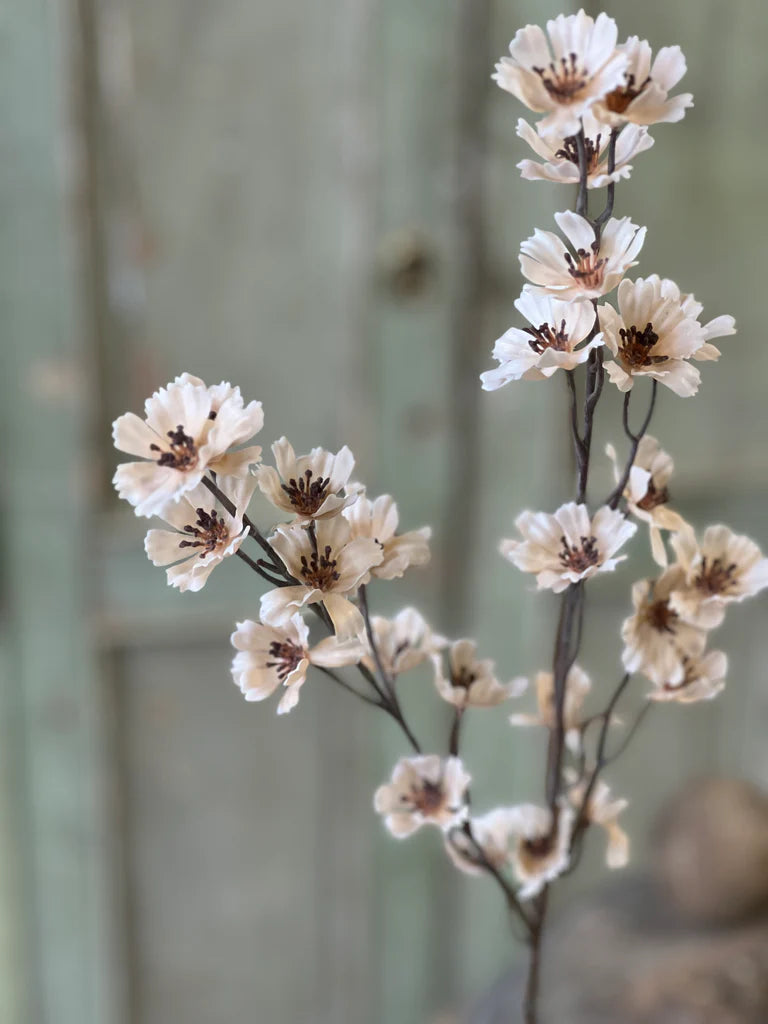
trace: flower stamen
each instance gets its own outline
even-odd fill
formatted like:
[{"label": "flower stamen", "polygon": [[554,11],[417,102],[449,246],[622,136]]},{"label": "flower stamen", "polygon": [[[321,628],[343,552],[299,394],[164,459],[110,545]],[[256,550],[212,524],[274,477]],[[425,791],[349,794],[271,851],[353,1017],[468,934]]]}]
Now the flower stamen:
[{"label": "flower stamen", "polygon": [[694,578],[694,584],[698,589],[711,596],[715,596],[719,594],[725,594],[736,585],[735,575],[737,568],[737,563],[732,563],[726,566],[720,558],[715,558],[708,566],[708,560],[705,555],[702,559],[701,573]]},{"label": "flower stamen", "polygon": [[195,525],[188,524],[184,526],[184,532],[195,537],[195,540],[183,540],[178,543],[180,548],[192,547],[196,548],[200,547],[204,549],[199,553],[199,557],[203,558],[228,541],[229,537],[228,530],[223,519],[212,509],[210,513],[201,508],[196,508],[196,512],[198,517]]},{"label": "flower stamen", "polygon": [[634,73],[625,73],[625,84],[616,88],[605,97],[604,102],[607,109],[614,113],[623,114],[631,102],[640,95],[651,81],[650,75],[636,88],[635,84],[636,80]]},{"label": "flower stamen", "polygon": [[[588,174],[593,174],[597,169],[599,163],[601,140],[602,136],[599,132],[595,140],[585,137],[584,145],[588,169]],[[563,141],[563,147],[555,152],[555,157],[565,160],[579,167],[579,157],[577,135],[567,137]]]},{"label": "flower stamen", "polygon": [[566,320],[562,319],[558,330],[552,325],[545,323],[536,328],[531,327],[523,328],[524,332],[532,336],[528,343],[531,349],[538,354],[550,348],[560,351],[568,351],[568,334],[566,330]]},{"label": "flower stamen", "polygon": [[571,103],[586,86],[588,79],[587,74],[579,69],[577,54],[572,52],[568,57],[561,57],[559,67],[552,61],[548,69],[533,66],[532,70],[539,76],[544,87],[551,97],[557,101],[564,104]]},{"label": "flower stamen", "polygon": [[593,289],[601,287],[603,282],[605,272],[606,258],[598,258],[599,250],[599,242],[595,240],[588,251],[582,248],[577,250],[575,259],[568,251],[563,254],[567,264],[569,274],[586,288]]},{"label": "flower stamen", "polygon": [[652,355],[651,351],[659,339],[659,335],[654,331],[652,323],[648,322],[645,328],[641,331],[634,325],[619,330],[619,334],[622,340],[621,350],[621,357],[626,364],[635,367],[643,367],[667,361],[668,357],[664,355]]},{"label": "flower stamen", "polygon": [[297,479],[292,477],[287,484],[281,484],[281,488],[287,495],[292,505],[300,515],[311,515],[318,511],[326,498],[331,477],[319,477],[312,481],[313,471],[308,468],[303,475]]},{"label": "flower stamen", "polygon": [[305,555],[301,555],[301,566],[300,573],[307,586],[323,590],[330,589],[334,583],[340,579],[340,574],[336,570],[337,560],[331,558],[332,550],[331,546],[327,545],[322,554],[315,550],[311,553],[309,561]]},{"label": "flower stamen", "polygon": [[581,547],[570,546],[564,534],[561,538],[562,548],[559,559],[563,567],[579,573],[585,572],[588,568],[598,563],[599,553],[596,546],[597,540],[595,536],[584,536],[580,537]]},{"label": "flower stamen", "polygon": [[265,662],[265,668],[276,668],[276,673],[281,683],[293,672],[305,656],[304,649],[296,645],[287,638],[284,642],[272,641],[269,647],[269,656],[276,660]]},{"label": "flower stamen", "polygon": [[163,451],[158,444],[150,444],[150,450],[161,453],[156,462],[161,466],[168,466],[175,469],[184,470],[194,468],[198,460],[198,451],[194,439],[185,433],[182,425],[178,425],[176,429],[167,432],[170,442],[170,451]]}]

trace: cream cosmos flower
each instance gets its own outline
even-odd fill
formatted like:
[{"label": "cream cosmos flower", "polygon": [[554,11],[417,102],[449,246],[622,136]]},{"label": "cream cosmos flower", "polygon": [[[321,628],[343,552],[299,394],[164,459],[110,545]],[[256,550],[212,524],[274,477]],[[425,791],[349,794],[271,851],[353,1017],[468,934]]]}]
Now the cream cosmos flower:
[{"label": "cream cosmos flower", "polygon": [[724,689],[728,665],[727,657],[723,651],[710,651],[702,655],[689,657],[684,660],[684,676],[676,683],[669,682],[657,685],[647,696],[650,700],[666,702],[691,703],[713,699]]},{"label": "cream cosmos flower", "polygon": [[238,550],[248,533],[248,527],[243,526],[243,517],[255,488],[253,477],[219,477],[217,481],[220,488],[236,506],[234,516],[221,506],[202,483],[178,499],[167,502],[160,515],[174,530],[149,529],[145,539],[145,551],[155,566],[171,565],[167,570],[167,582],[181,591],[198,591],[203,587],[214,567]]},{"label": "cream cosmos flower", "polygon": [[700,372],[687,361],[705,343],[704,330],[697,320],[687,314],[680,300],[675,298],[667,283],[655,275],[648,278],[621,282],[618,291],[619,313],[609,305],[600,306],[598,314],[606,345],[614,355],[615,361],[606,362],[605,367],[610,379],[623,392],[630,390],[637,376],[648,376],[657,380],[682,397],[689,397],[697,392],[700,380]]},{"label": "cream cosmos flower", "polygon": [[603,12],[595,20],[580,10],[576,15],[561,15],[547,22],[547,34],[539,26],[529,25],[517,32],[509,47],[510,56],[501,58],[493,77],[501,88],[513,94],[531,110],[546,115],[539,124],[541,134],[572,135],[580,129],[579,120],[597,99],[621,85],[628,57],[616,48],[617,24]]},{"label": "cream cosmos flower", "polygon": [[[646,129],[630,124],[618,135],[615,150],[614,171],[609,173],[608,163],[611,128],[605,123],[598,121],[590,111],[584,115],[585,148],[588,164],[587,185],[589,189],[604,188],[610,183],[629,178],[632,170],[630,162],[635,156],[651,148],[655,142]],[[530,159],[525,159],[518,163],[522,178],[568,184],[578,184],[580,179],[577,140],[576,135],[542,137],[521,117],[517,124],[517,135],[526,142],[544,162],[540,163]]]},{"label": "cream cosmos flower", "polygon": [[[610,789],[604,781],[598,780],[593,789],[584,811],[586,820],[601,827],[605,830],[607,837],[606,864],[611,870],[625,867],[629,859],[629,839],[626,833],[618,823],[618,818],[628,805],[628,801],[622,798],[612,800]],[[566,769],[565,778],[571,784],[568,795],[575,808],[581,809],[587,785],[586,779],[575,783],[575,772],[571,769]]]},{"label": "cream cosmos flower", "polygon": [[[392,678],[415,667],[447,645],[448,641],[443,637],[433,633],[425,619],[416,609],[409,607],[401,610],[392,620],[377,616],[371,618],[372,629],[379,657],[386,674]],[[369,659],[365,662],[373,669],[373,664]]]},{"label": "cream cosmos flower", "polygon": [[523,537],[523,541],[503,540],[500,547],[502,555],[523,571],[535,573],[539,589],[550,589],[559,594],[570,585],[600,572],[610,571],[627,556],[612,557],[618,550],[636,531],[636,526],[625,519],[621,513],[603,505],[591,520],[586,506],[571,502],[560,507],[555,514],[525,511],[517,517],[515,524]]},{"label": "cream cosmos flower", "polygon": [[407,837],[424,824],[433,824],[445,830],[462,823],[468,813],[466,794],[470,779],[460,759],[453,757],[442,759],[435,754],[401,758],[394,768],[390,783],[379,787],[374,796],[374,809],[385,817],[386,826],[393,835],[399,838]]},{"label": "cream cosmos flower", "polygon": [[264,424],[261,403],[255,401],[245,405],[239,390],[225,382],[209,388],[198,378],[184,373],[145,401],[145,420],[130,412],[119,417],[113,424],[113,441],[118,450],[149,460],[118,465],[113,481],[120,497],[130,501],[138,515],[149,517],[159,513],[169,500],[178,500],[183,494],[197,486],[209,469],[219,473],[242,475],[249,465],[259,460],[261,447],[255,446],[237,451],[229,450],[254,436]]},{"label": "cream cosmos flower", "polygon": [[435,670],[435,685],[442,698],[462,710],[468,707],[488,707],[497,705],[508,699],[518,696],[526,689],[527,681],[522,678],[517,678],[503,685],[496,679],[494,662],[489,659],[478,659],[476,643],[467,639],[461,639],[452,644],[449,653],[449,673],[445,675],[443,659],[439,653],[432,657]]},{"label": "cream cosmos flower", "polygon": [[693,105],[693,94],[687,93],[670,98],[668,94],[686,73],[686,62],[679,45],[661,48],[651,66],[652,51],[648,42],[633,35],[616,49],[627,57],[627,65],[624,71],[623,82],[600,99],[594,109],[597,116],[607,123],[618,126],[628,121],[638,125],[649,125],[662,122],[676,122],[682,119],[687,108]]},{"label": "cream cosmos flower", "polygon": [[622,637],[625,644],[621,660],[627,672],[640,672],[659,685],[666,683],[678,684],[685,675],[684,658],[701,654],[706,644],[705,631],[683,620],[671,604],[679,589],[685,586],[685,571],[676,564],[666,571],[656,581],[640,580],[632,586],[632,599],[635,611],[622,625]]},{"label": "cream cosmos flower", "polygon": [[685,584],[672,594],[670,603],[683,619],[705,629],[713,629],[723,621],[727,604],[742,601],[768,586],[768,558],[764,558],[758,546],[746,536],[736,534],[724,525],[712,525],[705,530],[702,540],[698,543],[692,529],[674,535],[671,542],[685,576]]},{"label": "cream cosmos flower", "polygon": [[305,681],[309,665],[332,668],[355,664],[360,660],[365,650],[363,644],[357,639],[340,642],[337,637],[328,637],[310,649],[308,638],[308,628],[300,614],[295,613],[280,628],[248,620],[238,623],[230,641],[238,652],[232,661],[232,676],[248,702],[265,700],[282,685],[286,690],[278,705],[277,714],[288,713],[298,702],[300,689]]},{"label": "cream cosmos flower", "polygon": [[[579,666],[574,664],[566,676],[565,696],[563,710],[563,717],[566,734],[566,743],[569,749],[575,752],[581,747],[581,736],[582,710],[585,699],[591,688],[590,678]],[[510,723],[515,726],[541,726],[551,729],[555,729],[554,682],[554,674],[550,672],[538,672],[535,678],[536,693],[538,709],[536,714],[517,713],[509,716]]]},{"label": "cream cosmos flower", "polygon": [[371,538],[381,547],[382,561],[371,569],[371,576],[389,580],[401,577],[409,566],[422,566],[428,563],[430,556],[428,542],[431,535],[431,528],[426,526],[400,535],[396,534],[399,520],[397,506],[390,495],[382,495],[372,501],[362,492],[351,505],[342,511],[350,525],[353,538],[363,537]]},{"label": "cream cosmos flower", "polygon": [[598,242],[590,221],[571,211],[555,213],[555,221],[570,243],[570,250],[556,234],[536,229],[533,235],[522,243],[519,259],[522,273],[531,283],[526,289],[542,294],[549,294],[566,301],[598,298],[610,292],[617,286],[628,269],[634,265],[645,238],[646,229],[633,224],[628,217],[608,220]]},{"label": "cream cosmos flower", "polygon": [[[623,493],[629,512],[649,525],[652,554],[658,565],[665,568],[669,562],[661,533],[662,529],[675,532],[687,527],[683,517],[668,507],[669,495],[668,484],[674,469],[673,459],[660,446],[658,440],[646,434],[641,440]],[[612,444],[607,444],[606,451],[613,463],[615,481],[619,482],[622,472],[615,449]]]},{"label": "cream cosmos flower", "polygon": [[517,896],[524,900],[537,895],[545,885],[563,872],[569,865],[570,843],[575,814],[569,806],[561,806],[557,812],[557,824],[553,835],[551,813],[549,809],[530,804],[518,805],[512,861],[513,870],[521,886]]},{"label": "cream cosmos flower", "polygon": [[353,494],[345,496],[340,493],[346,486],[354,466],[354,458],[349,448],[344,446],[335,455],[321,448],[315,448],[307,455],[297,457],[292,446],[283,436],[271,446],[277,467],[261,466],[255,471],[260,490],[278,509],[297,515],[297,521],[304,522],[336,515],[355,498]]},{"label": "cream cosmos flower", "polygon": [[592,303],[587,300],[569,302],[525,290],[514,304],[531,326],[524,328],[511,328],[494,343],[493,358],[500,364],[497,368],[480,374],[483,390],[493,391],[514,380],[541,380],[552,376],[559,368],[572,369],[588,359],[591,351],[602,343],[602,337],[598,335],[581,348],[576,348],[588,335],[595,323],[595,311]]},{"label": "cream cosmos flower", "polygon": [[382,558],[381,548],[373,540],[366,538],[352,539],[349,524],[342,516],[319,520],[315,525],[315,540],[311,530],[298,522],[279,526],[269,540],[273,548],[296,581],[298,585],[280,587],[261,596],[261,620],[279,626],[294,613],[310,603],[322,601],[333,623],[336,634],[341,640],[363,635],[365,630],[363,616],[346,596],[355,591],[368,574],[372,566],[379,564]]}]

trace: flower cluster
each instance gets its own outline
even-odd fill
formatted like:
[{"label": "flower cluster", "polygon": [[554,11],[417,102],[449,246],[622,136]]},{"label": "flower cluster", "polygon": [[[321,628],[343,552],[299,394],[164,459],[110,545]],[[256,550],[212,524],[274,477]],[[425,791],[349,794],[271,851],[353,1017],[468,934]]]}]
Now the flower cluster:
[{"label": "flower cluster", "polygon": [[[278,715],[293,709],[311,668],[392,717],[411,747],[373,798],[389,832],[401,839],[428,825],[436,827],[450,859],[465,873],[493,877],[526,930],[535,965],[547,906],[546,888],[575,864],[584,833],[593,824],[605,829],[607,866],[621,868],[628,860],[629,840],[618,820],[628,801],[613,797],[601,773],[633,736],[637,719],[617,752],[608,741],[623,723],[616,706],[636,672],[652,683],[647,701],[688,703],[712,698],[725,687],[727,655],[709,646],[709,633],[721,624],[729,606],[768,588],[768,561],[754,542],[718,524],[699,534],[672,505],[673,460],[648,431],[661,383],[675,396],[693,397],[700,385],[699,362],[717,362],[721,353],[712,341],[735,333],[735,320],[726,314],[702,323],[702,304],[672,281],[654,274],[629,279],[644,246],[646,227],[612,215],[615,185],[630,176],[634,159],[654,145],[648,127],[681,119],[693,101],[689,94],[670,95],[687,69],[679,46],[663,47],[654,58],[648,43],[633,36],[619,44],[616,23],[604,13],[593,19],[583,11],[519,30],[496,69],[495,81],[540,117],[535,126],[520,118],[516,131],[538,157],[519,163],[523,179],[578,185],[576,208],[554,214],[558,233],[538,229],[520,246],[520,267],[526,282],[514,305],[525,324],[508,329],[492,348],[497,367],[480,375],[484,391],[495,391],[514,381],[564,380],[568,387],[570,432],[576,464],[576,495],[553,512],[525,510],[515,520],[518,536],[500,541],[501,556],[561,601],[552,668],[535,674],[536,710],[509,715],[512,727],[537,726],[547,737],[545,800],[475,812],[470,796],[470,776],[460,757],[461,731],[468,713],[482,716],[528,690],[528,679],[503,675],[468,636],[451,641],[435,632],[417,609],[408,606],[390,619],[370,614],[367,588],[372,581],[392,581],[429,560],[429,527],[401,532],[397,506],[389,494],[372,498],[352,478],[355,460],[346,445],[335,454],[318,447],[299,457],[284,436],[272,445],[274,466],[261,464],[261,448],[247,444],[264,426],[261,402],[245,403],[238,388],[183,374],[147,400],[144,419],[129,412],[114,422],[115,446],[140,460],[118,466],[114,485],[140,516],[158,516],[169,528],[148,530],[146,553],[178,590],[199,591],[217,565],[234,554],[266,582],[258,620],[244,619],[234,629],[232,675],[247,701],[261,701],[280,691]],[[632,585],[633,613],[622,624],[621,681],[596,711],[584,707],[604,689],[579,663],[585,587],[621,564],[639,523],[647,526],[657,574]],[[399,702],[400,677],[422,666],[431,667],[435,691],[451,714],[445,753],[423,753]],[[587,498],[595,412],[606,380],[623,393],[622,427],[629,449],[623,458],[612,443],[613,490],[594,504]],[[266,537],[249,518],[247,506],[258,489],[281,517]],[[639,429],[631,426],[631,396],[644,390],[650,402]],[[605,190],[601,213],[589,216],[590,197]],[[309,614],[324,636],[310,639]],[[354,680],[337,672],[355,669]]]}]

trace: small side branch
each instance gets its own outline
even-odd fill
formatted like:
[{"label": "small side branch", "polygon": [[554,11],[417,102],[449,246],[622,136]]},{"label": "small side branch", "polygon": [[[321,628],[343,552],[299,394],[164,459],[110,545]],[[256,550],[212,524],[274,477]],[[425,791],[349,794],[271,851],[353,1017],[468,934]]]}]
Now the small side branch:
[{"label": "small side branch", "polygon": [[626,464],[616,487],[609,496],[606,502],[612,510],[617,508],[626,487],[637,453],[640,443],[650,424],[655,409],[658,387],[658,381],[653,378],[649,406],[645,417],[638,432],[634,433],[630,428],[629,419],[630,398],[633,388],[626,392],[623,405],[622,418],[623,427],[625,434],[630,441],[630,453]]},{"label": "small side branch", "polygon": [[[597,237],[599,238],[602,228],[607,221],[613,214],[615,193],[615,184],[612,180],[607,187],[607,193],[606,204],[603,210],[593,222]],[[613,174],[615,170],[615,155],[616,147],[619,131],[618,129],[612,129],[610,136],[608,152],[608,173]]]}]

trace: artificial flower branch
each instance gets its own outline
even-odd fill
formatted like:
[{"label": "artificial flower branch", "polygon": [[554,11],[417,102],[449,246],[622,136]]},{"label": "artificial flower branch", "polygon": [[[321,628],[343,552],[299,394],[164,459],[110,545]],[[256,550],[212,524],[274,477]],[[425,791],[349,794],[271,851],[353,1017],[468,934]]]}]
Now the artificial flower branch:
[{"label": "artificial flower branch", "polygon": [[[393,836],[403,839],[425,826],[439,830],[449,859],[466,875],[490,877],[501,889],[516,936],[522,931],[529,955],[523,1010],[526,1024],[537,1024],[543,939],[552,884],[576,869],[592,824],[605,830],[607,867],[621,868],[629,861],[629,840],[618,820],[628,801],[612,797],[603,771],[624,753],[654,703],[687,704],[716,697],[726,685],[727,656],[707,645],[730,607],[768,587],[768,561],[754,542],[718,523],[699,535],[671,505],[672,458],[649,433],[660,383],[683,399],[696,394],[702,377],[695,363],[720,359],[712,340],[736,333],[732,316],[701,322],[702,305],[667,278],[627,278],[644,244],[646,229],[614,214],[615,182],[629,178],[633,158],[653,147],[649,126],[679,121],[693,102],[689,94],[669,95],[686,71],[680,47],[663,47],[653,60],[650,45],[634,36],[620,44],[614,19],[580,12],[519,30],[493,77],[541,118],[535,127],[518,120],[517,133],[544,162],[519,162],[522,178],[577,186],[575,209],[554,214],[559,234],[538,229],[520,245],[520,266],[527,283],[514,305],[527,326],[510,328],[492,347],[497,367],[480,375],[484,391],[494,391],[521,380],[543,383],[562,370],[568,387],[569,423],[575,461],[575,498],[551,513],[525,510],[514,520],[520,537],[501,541],[501,556],[561,598],[550,670],[535,674],[536,713],[510,714],[510,725],[542,727],[547,735],[543,805],[522,803],[476,814],[461,753],[463,722],[522,696],[529,680],[503,677],[469,637],[451,641],[435,633],[417,609],[406,606],[391,619],[371,614],[368,587],[373,580],[392,581],[429,561],[429,527],[401,532],[397,505],[388,494],[371,499],[352,477],[355,461],[348,447],[297,454],[285,436],[272,443],[274,466],[263,464],[261,448],[248,443],[264,426],[261,402],[245,403],[238,388],[225,382],[211,387],[186,372],[146,400],[144,419],[128,412],[113,423],[114,445],[135,459],[118,466],[113,483],[139,516],[160,518],[168,527],[148,530],[144,550],[174,588],[197,592],[220,563],[235,554],[271,588],[261,595],[259,617],[235,624],[231,674],[247,701],[264,701],[279,692],[278,715],[294,709],[312,669],[394,720],[410,750],[374,794],[374,807]],[[598,713],[583,712],[593,682],[579,663],[588,584],[626,559],[621,550],[645,522],[656,571],[631,585],[632,612],[621,625],[621,678]],[[605,449],[613,464],[614,489],[594,511],[587,504],[595,414],[607,381],[624,394],[622,428],[630,449],[621,467],[613,444]],[[435,695],[452,709],[446,756],[423,752],[400,703],[401,676],[431,664]],[[610,743],[618,705],[638,675],[651,683],[645,702],[617,746]],[[251,522],[246,509],[257,487],[282,517],[268,538]],[[631,394],[642,376],[651,380],[650,403],[638,430],[629,425]],[[589,191],[606,189],[603,211],[589,219]],[[250,536],[265,557],[254,558],[241,547]],[[309,610],[324,634],[316,643],[310,636]],[[336,670],[356,668],[354,684]]]}]

